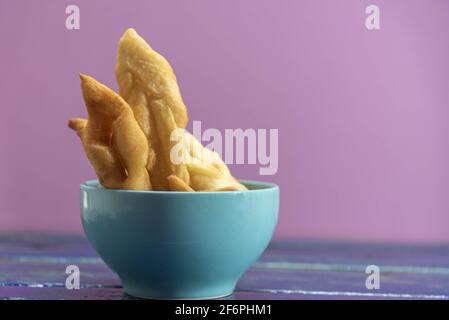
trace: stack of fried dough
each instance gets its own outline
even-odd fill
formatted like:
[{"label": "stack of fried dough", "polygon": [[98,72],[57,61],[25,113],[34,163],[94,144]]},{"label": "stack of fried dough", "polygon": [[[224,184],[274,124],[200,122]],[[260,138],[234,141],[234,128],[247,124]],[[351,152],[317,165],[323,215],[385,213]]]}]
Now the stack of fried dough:
[{"label": "stack of fried dough", "polygon": [[165,58],[152,49],[133,29],[128,29],[119,41],[117,62],[115,72],[119,88],[119,95],[90,76],[81,74],[81,87],[88,114],[88,119],[76,118],[69,120],[69,127],[76,131],[81,140],[84,150],[95,171],[102,186],[111,189],[181,191],[230,191],[247,190],[231,174],[229,170],[218,154],[202,146],[196,138],[185,130],[188,121],[186,108],[183,102],[174,72]]}]

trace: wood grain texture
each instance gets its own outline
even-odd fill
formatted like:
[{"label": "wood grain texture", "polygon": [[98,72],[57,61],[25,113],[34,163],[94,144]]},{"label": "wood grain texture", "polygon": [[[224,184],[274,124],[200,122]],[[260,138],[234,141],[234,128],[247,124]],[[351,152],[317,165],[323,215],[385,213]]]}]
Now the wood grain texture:
[{"label": "wood grain texture", "polygon": [[[249,299],[441,299],[449,299],[449,246],[412,246],[335,243],[285,242],[273,242],[258,261],[240,280],[234,294],[226,299],[244,300]],[[1,234],[0,239],[0,299],[134,299],[123,292],[119,279],[100,259],[84,237],[78,236],[22,234]],[[78,265],[81,272],[81,287],[78,291],[65,289],[65,269],[68,264]],[[381,286],[379,290],[368,290],[365,286],[366,276],[365,267],[372,264],[379,266],[381,273]]]}]

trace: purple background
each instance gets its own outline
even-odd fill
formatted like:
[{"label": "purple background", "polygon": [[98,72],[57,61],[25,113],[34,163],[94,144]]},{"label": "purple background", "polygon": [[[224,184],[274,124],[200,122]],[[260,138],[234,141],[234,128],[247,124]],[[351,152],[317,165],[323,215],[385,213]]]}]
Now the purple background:
[{"label": "purple background", "polygon": [[[176,72],[191,120],[202,120],[203,128],[279,128],[279,172],[274,176],[258,177],[258,166],[235,166],[231,168],[238,177],[274,181],[282,188],[281,211],[276,237],[379,241],[449,242],[449,35],[449,1],[267,1],[9,1],[1,0],[0,5],[0,89],[1,99],[0,120],[1,172],[0,187],[0,229],[72,232],[82,232],[78,204],[78,184],[94,177],[77,137],[66,126],[67,118],[86,115],[79,88],[78,72],[87,73],[115,89],[114,69],[117,41],[126,28],[133,27],[171,62]],[[369,31],[364,27],[365,7],[372,3],[379,5],[381,12],[381,31]],[[78,4],[81,11],[81,30],[69,31],[65,28],[65,7],[70,4]]]}]

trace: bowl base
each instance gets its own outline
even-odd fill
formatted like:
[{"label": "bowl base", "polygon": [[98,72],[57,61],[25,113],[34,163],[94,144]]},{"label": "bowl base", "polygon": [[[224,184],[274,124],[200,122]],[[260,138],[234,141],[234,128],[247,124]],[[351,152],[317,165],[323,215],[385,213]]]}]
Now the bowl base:
[{"label": "bowl base", "polygon": [[198,286],[187,288],[168,289],[157,288],[147,285],[141,283],[136,285],[125,281],[122,281],[123,288],[126,294],[130,296],[143,299],[166,300],[202,300],[217,299],[232,295],[235,287],[235,282],[212,286],[206,286],[198,287]]},{"label": "bowl base", "polygon": [[233,291],[230,292],[222,295],[206,297],[181,297],[173,298],[167,297],[147,296],[137,296],[130,293],[125,290],[125,293],[128,297],[133,298],[148,300],[210,300],[219,299],[231,296],[233,295]]}]

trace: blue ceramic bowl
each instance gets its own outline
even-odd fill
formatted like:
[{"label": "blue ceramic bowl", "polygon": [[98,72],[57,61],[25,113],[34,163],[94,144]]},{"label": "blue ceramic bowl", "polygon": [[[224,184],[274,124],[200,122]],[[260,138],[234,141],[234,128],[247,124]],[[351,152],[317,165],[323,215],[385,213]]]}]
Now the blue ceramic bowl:
[{"label": "blue ceramic bowl", "polygon": [[90,242],[104,261],[121,279],[125,292],[133,296],[144,298],[179,299],[202,299],[226,296],[232,293],[239,278],[260,256],[270,241],[277,222],[279,203],[279,188],[274,184],[258,182],[242,181],[251,191],[213,192],[169,192],[147,191],[112,190],[102,188],[97,181],[89,181],[81,185],[81,204],[82,220],[85,232]]}]

